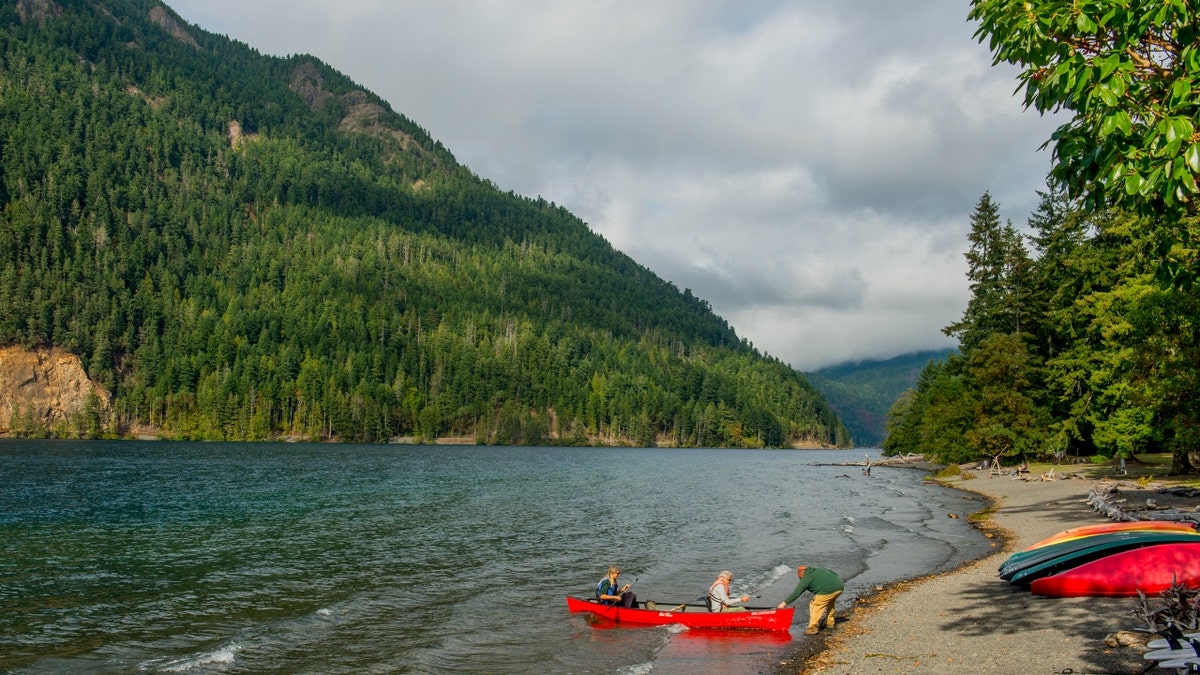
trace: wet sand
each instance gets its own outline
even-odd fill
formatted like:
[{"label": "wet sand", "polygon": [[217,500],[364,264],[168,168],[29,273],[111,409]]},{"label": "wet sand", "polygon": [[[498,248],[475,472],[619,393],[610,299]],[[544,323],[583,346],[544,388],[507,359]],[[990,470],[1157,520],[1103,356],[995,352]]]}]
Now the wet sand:
[{"label": "wet sand", "polygon": [[[974,480],[947,480],[948,485],[980,493],[994,502],[979,521],[980,528],[997,542],[996,552],[954,571],[895,584],[858,600],[849,611],[839,611],[839,626],[799,645],[778,665],[779,672],[847,675],[863,673],[941,674],[951,672],[990,673],[1141,673],[1147,664],[1139,647],[1108,647],[1104,639],[1114,633],[1145,628],[1132,613],[1138,600],[1126,598],[1048,598],[1035,596],[998,578],[997,569],[1008,555],[1053,534],[1075,526],[1108,522],[1086,502],[1094,481],[1078,478],[1041,482],[978,474]],[[807,601],[798,602],[799,611],[807,612]],[[1130,504],[1143,497],[1130,494]]]}]

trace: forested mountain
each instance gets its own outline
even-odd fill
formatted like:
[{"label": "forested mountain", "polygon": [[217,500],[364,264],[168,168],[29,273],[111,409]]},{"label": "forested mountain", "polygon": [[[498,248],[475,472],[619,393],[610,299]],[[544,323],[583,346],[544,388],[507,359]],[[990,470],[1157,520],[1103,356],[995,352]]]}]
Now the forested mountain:
[{"label": "forested mountain", "polygon": [[840,364],[806,374],[807,378],[827,399],[849,431],[854,444],[864,447],[880,447],[885,435],[887,413],[903,393],[914,386],[921,371],[932,361],[943,361],[957,350],[926,351],[902,355],[884,361],[870,360]]},{"label": "forested mountain", "polygon": [[[167,7],[152,0],[19,0],[0,9],[0,344],[61,347],[82,357],[90,376],[113,391],[113,408],[101,426],[108,435],[146,426],[179,439],[256,439],[288,436],[359,441],[457,436],[498,443],[599,442],[725,446],[847,445],[850,437],[815,388],[784,363],[756,351],[701,299],[657,277],[612,247],[561,206],[499,190],[458,163],[448,149],[387,103],[312,56],[274,57],[184,23]],[[33,419],[14,433],[44,433]]]}]

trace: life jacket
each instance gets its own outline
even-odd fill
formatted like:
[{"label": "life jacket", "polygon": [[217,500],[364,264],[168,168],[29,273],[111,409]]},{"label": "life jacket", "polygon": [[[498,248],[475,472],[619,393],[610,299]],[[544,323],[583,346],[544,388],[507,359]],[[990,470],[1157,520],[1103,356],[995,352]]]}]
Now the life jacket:
[{"label": "life jacket", "polygon": [[706,606],[710,612],[719,611],[723,608],[720,602],[715,599],[714,590],[719,584],[724,587],[726,597],[730,597],[730,592],[729,581],[723,578],[719,578],[709,587],[706,599]]},{"label": "life jacket", "polygon": [[[595,594],[598,601],[600,599],[601,594],[616,595],[617,588],[610,582],[608,577],[606,574],[597,584]],[[609,589],[608,593],[604,593],[602,590],[606,583],[609,584]],[[606,604],[610,604],[615,601],[610,600],[600,600]]]}]

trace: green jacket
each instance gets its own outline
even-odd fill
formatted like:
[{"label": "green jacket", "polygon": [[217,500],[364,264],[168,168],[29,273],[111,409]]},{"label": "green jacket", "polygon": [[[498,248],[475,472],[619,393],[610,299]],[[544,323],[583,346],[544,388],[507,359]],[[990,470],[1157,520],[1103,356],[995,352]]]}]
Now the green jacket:
[{"label": "green jacket", "polygon": [[828,569],[816,567],[807,567],[803,576],[791,594],[786,598],[785,603],[790,604],[806,591],[810,590],[816,595],[825,595],[844,590],[843,582],[835,573]]}]

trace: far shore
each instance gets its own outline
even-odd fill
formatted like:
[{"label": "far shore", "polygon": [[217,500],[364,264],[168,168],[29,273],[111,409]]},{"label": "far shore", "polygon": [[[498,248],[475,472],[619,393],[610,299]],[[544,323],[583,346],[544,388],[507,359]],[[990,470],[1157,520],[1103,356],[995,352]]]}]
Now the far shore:
[{"label": "far shore", "polygon": [[[1011,553],[1068,528],[1107,521],[1087,504],[1088,493],[1097,482],[1080,471],[1056,472],[1051,479],[1041,480],[1037,473],[1022,478],[975,471],[973,480],[939,479],[948,486],[981,494],[992,504],[971,519],[995,544],[995,552],[953,571],[895,583],[856,600],[850,609],[838,608],[838,626],[813,638],[802,638],[777,667],[777,672],[830,675],[856,675],[862,673],[940,674],[950,672],[991,673],[1143,673],[1147,665],[1140,645],[1117,646],[1116,638],[1152,638],[1133,614],[1137,598],[1046,598],[1033,595],[998,578],[997,569]],[[1117,486],[1133,505],[1156,493],[1155,486],[1124,480]],[[1178,505],[1191,511],[1200,500]],[[805,603],[798,603],[801,613],[808,611]]]},{"label": "far shore", "polygon": [[[431,438],[411,436],[394,436],[386,442],[392,445],[462,445],[494,447],[502,447],[514,444],[489,443],[475,436],[442,436]],[[146,425],[138,425],[128,429],[121,434],[97,440],[160,441],[178,441],[199,440],[178,438],[160,428]],[[568,447],[610,447],[633,448],[640,447],[629,438],[591,435],[584,438],[584,444],[563,443],[563,437],[555,435],[544,440],[547,444]],[[336,438],[290,434],[251,441],[236,440],[231,442],[298,443],[340,443],[347,442]],[[799,450],[857,450],[857,448],[842,448],[811,440],[799,440],[790,444],[786,449]],[[26,437],[14,434],[11,429],[0,425],[0,439],[18,440]],[[669,437],[664,435],[659,437],[653,447],[662,448],[681,447],[674,444]],[[83,440],[87,439],[61,438],[50,435],[30,440]]]}]

